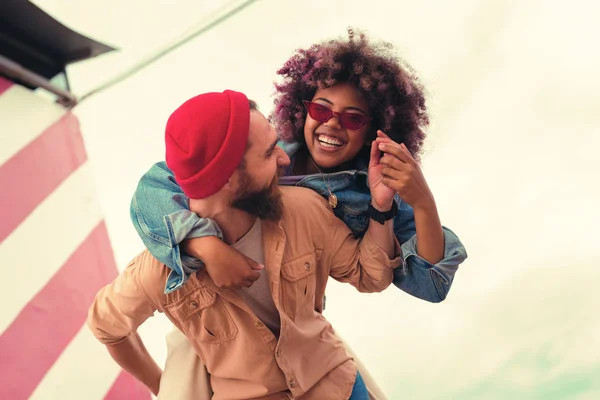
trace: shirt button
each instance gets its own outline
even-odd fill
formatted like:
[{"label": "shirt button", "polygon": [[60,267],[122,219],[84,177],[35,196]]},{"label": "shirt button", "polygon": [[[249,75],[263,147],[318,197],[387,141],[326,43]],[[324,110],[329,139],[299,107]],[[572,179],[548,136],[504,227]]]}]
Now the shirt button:
[{"label": "shirt button", "polygon": [[293,380],[290,380],[290,388],[295,388],[296,385],[295,380],[291,379]]},{"label": "shirt button", "polygon": [[192,309],[198,308],[198,303],[195,301],[191,301],[189,304],[191,308],[194,308]]},{"label": "shirt button", "polygon": [[305,268],[307,271],[311,269],[309,268],[311,267],[309,262],[306,262],[305,264]]}]

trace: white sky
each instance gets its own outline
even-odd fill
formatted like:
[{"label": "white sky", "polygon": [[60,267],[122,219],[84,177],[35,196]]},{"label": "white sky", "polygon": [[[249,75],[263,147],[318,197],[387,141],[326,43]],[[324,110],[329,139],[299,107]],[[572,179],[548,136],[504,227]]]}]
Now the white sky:
[{"label": "white sky", "polygon": [[[229,88],[239,90],[256,99],[264,112],[269,113],[275,72],[295,49],[327,38],[343,35],[348,24],[364,29],[372,36],[393,42],[402,56],[418,71],[429,92],[432,121],[423,168],[437,200],[443,223],[459,234],[471,255],[458,273],[448,299],[443,304],[428,304],[393,289],[379,295],[359,295],[351,288],[332,282],[328,291],[327,317],[359,354],[390,398],[598,398],[600,391],[600,325],[596,316],[599,250],[597,228],[600,222],[597,148],[600,144],[600,79],[600,58],[593,39],[599,37],[598,6],[586,1],[432,1],[291,1],[260,0],[230,19],[121,84],[86,101],[77,107],[118,263],[121,267],[143,247],[129,221],[129,201],[140,176],[154,162],[164,158],[163,129],[168,116],[181,102],[198,93]],[[122,50],[69,68],[73,91],[82,95],[184,33],[209,20],[215,11],[231,2],[179,0],[87,0],[77,2],[38,0],[38,4],[70,27]],[[156,319],[142,331],[154,356],[161,362],[164,356],[165,319]]]}]

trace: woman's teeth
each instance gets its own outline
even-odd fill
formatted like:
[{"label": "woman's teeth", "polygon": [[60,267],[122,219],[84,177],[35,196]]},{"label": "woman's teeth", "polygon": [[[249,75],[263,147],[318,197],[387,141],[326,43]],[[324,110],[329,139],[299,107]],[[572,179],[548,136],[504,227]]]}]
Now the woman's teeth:
[{"label": "woman's teeth", "polygon": [[323,147],[330,148],[334,148],[342,146],[344,143],[340,140],[336,138],[324,135],[319,135],[317,138],[319,142]]}]

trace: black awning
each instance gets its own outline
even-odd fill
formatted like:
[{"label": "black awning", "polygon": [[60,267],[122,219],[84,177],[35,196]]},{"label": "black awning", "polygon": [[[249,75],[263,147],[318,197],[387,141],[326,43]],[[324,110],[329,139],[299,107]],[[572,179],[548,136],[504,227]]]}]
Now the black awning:
[{"label": "black awning", "polygon": [[27,69],[49,79],[62,72],[67,64],[83,60],[100,55],[113,50],[113,48],[79,34],[64,26],[28,0],[0,0],[0,54]]}]

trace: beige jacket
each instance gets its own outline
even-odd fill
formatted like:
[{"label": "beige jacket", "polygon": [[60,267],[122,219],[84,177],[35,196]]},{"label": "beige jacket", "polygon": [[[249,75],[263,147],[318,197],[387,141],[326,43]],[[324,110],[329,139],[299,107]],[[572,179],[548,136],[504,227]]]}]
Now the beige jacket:
[{"label": "beige jacket", "polygon": [[[175,327],[166,337],[167,356],[160,382],[160,392],[156,400],[211,400],[213,395],[210,383],[210,376],[205,366],[196,353],[188,339]],[[368,391],[370,400],[388,400],[365,366],[345,341],[344,346],[355,362]]]},{"label": "beige jacket", "polygon": [[400,246],[396,241],[395,258],[391,261],[386,253],[375,244],[368,233],[360,240],[355,239],[343,222],[336,218],[319,195],[308,189],[286,186],[282,191],[286,210],[280,223],[262,221],[265,264],[274,302],[280,315],[281,325],[279,341],[264,325],[234,291],[217,288],[204,270],[191,277],[181,289],[164,295],[164,288],[170,270],[145,251],[135,258],[118,278],[99,292],[89,312],[88,324],[95,336],[104,344],[116,344],[135,332],[139,326],[157,310],[164,313],[189,339],[210,373],[214,399],[285,399],[302,397],[302,399],[347,399],[351,393],[357,370],[355,364],[328,322],[322,315],[323,299],[328,277],[351,284],[362,292],[380,292],[392,282],[393,268],[399,265]]}]

